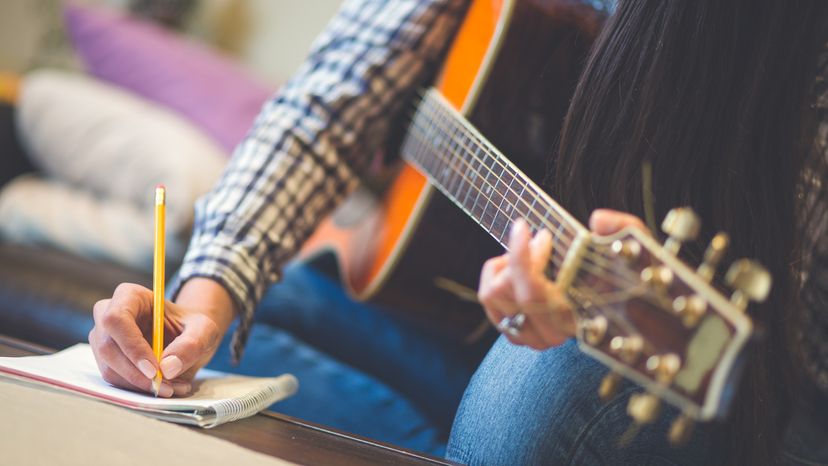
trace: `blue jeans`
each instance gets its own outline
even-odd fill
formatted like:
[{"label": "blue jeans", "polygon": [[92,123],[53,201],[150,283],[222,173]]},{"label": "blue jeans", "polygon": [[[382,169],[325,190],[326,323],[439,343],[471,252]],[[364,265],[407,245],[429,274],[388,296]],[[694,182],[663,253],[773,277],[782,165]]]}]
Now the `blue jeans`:
[{"label": "blue jeans", "polygon": [[472,346],[446,341],[397,319],[377,308],[352,301],[335,281],[307,264],[293,264],[285,270],[282,281],[270,289],[257,309],[256,320],[242,360],[238,366],[231,365],[228,334],[208,368],[257,376],[266,376],[289,372],[299,378],[300,388],[296,395],[273,406],[272,410],[349,432],[436,455],[442,455],[454,414],[467,384],[491,343],[492,337]]},{"label": "blue jeans", "polygon": [[630,426],[630,420],[626,413],[626,405],[630,394],[641,389],[624,381],[615,398],[605,404],[598,398],[597,389],[606,370],[602,365],[579,351],[573,339],[558,347],[540,352],[528,348],[515,346],[503,337],[496,342],[470,383],[456,416],[447,450],[447,458],[464,464],[509,465],[535,464],[574,465],[692,465],[709,464],[715,460],[714,449],[710,448],[710,439],[698,428],[685,448],[672,448],[666,438],[670,423],[677,413],[672,408],[663,409],[659,421],[643,427],[629,444],[619,447],[618,441]]}]

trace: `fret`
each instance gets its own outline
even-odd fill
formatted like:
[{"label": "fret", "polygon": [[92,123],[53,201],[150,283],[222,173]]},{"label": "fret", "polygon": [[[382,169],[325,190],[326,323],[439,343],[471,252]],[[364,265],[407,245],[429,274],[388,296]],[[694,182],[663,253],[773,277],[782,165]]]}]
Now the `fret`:
[{"label": "fret", "polygon": [[[508,182],[506,191],[503,197],[506,204],[505,212],[507,213],[509,221],[507,227],[503,229],[499,238],[500,243],[505,245],[505,238],[508,234],[509,226],[514,221],[515,209],[515,202],[517,198],[514,192],[513,185],[515,178],[513,177],[508,177]],[[506,167],[502,165],[500,179],[504,178]]]},{"label": "fret", "polygon": [[[483,188],[485,184],[481,182],[480,187],[479,185],[475,196],[474,201],[471,206],[469,210],[473,218],[477,219],[481,218],[478,213],[477,207],[480,197],[483,192]],[[481,159],[481,164],[483,173],[485,173],[487,170],[485,163],[485,159]],[[480,180],[483,180],[482,176]]]},{"label": "fret", "polygon": [[582,228],[564,212],[480,135],[467,126],[466,122],[444,102],[436,91],[430,90],[418,107],[402,146],[403,157],[413,162],[426,173],[434,184],[460,206],[494,237],[503,244],[512,222],[518,218],[525,218],[534,232],[543,227],[551,230],[556,250],[569,241],[573,231]]},{"label": "fret", "polygon": [[[475,187],[474,198],[468,208],[474,218],[477,219],[478,217],[477,210],[477,206],[480,200],[480,196],[482,195],[483,191],[484,184],[482,181],[482,177],[478,175],[478,179],[474,185]],[[484,173],[486,169],[484,161],[480,160],[480,171]]]},{"label": "fret", "polygon": [[487,171],[485,175],[486,191],[491,202],[486,206],[486,211],[488,215],[486,226],[489,230],[491,232],[493,228],[497,210],[496,211],[495,205],[500,203],[499,200],[500,196],[498,191],[495,188],[500,178],[497,173],[497,168],[498,168],[496,159],[492,157],[492,154],[484,150],[484,157],[487,162]]},{"label": "fret", "polygon": [[479,146],[474,148],[475,154],[471,157],[469,169],[469,178],[470,182],[468,184],[465,195],[461,204],[464,208],[469,209],[469,195],[479,189],[480,176],[479,171],[480,162],[478,154],[480,150]]},{"label": "fret", "polygon": [[[531,202],[529,206],[529,211],[527,215],[526,220],[529,225],[533,236],[538,232],[541,227],[542,229],[543,223],[536,213],[536,207],[537,197],[538,196],[534,195]],[[534,216],[537,220],[533,220]]]},{"label": "fret", "polygon": [[445,161],[446,171],[444,187],[448,193],[456,197],[456,188],[462,172],[460,170],[462,162],[459,158],[461,150],[459,146],[458,137],[459,133],[457,128],[442,114],[439,117],[440,126],[448,142],[446,149],[442,152],[441,156]]},{"label": "fret", "polygon": [[454,139],[455,143],[453,151],[450,155],[451,155],[452,160],[457,162],[452,164],[452,170],[454,171],[454,175],[450,185],[451,192],[454,193],[454,197],[458,197],[457,195],[460,189],[465,183],[465,176],[466,168],[468,165],[465,155],[467,150],[462,140],[462,134],[458,128],[454,128],[453,132],[455,135]]},{"label": "fret", "polygon": [[470,192],[477,190],[478,185],[480,181],[479,168],[479,161],[475,151],[479,148],[476,146],[471,144],[467,146],[464,157],[467,161],[465,169],[466,175],[466,186],[464,200],[462,205],[466,206]]}]

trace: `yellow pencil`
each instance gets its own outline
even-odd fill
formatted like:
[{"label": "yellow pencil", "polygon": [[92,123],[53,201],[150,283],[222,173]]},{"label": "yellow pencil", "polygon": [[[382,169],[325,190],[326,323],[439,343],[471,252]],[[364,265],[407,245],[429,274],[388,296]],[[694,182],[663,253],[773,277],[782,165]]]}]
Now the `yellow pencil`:
[{"label": "yellow pencil", "polygon": [[[164,293],[165,271],[165,214],[166,194],[165,187],[159,184],[155,189],[155,230],[153,274],[153,339],[152,344],[155,357],[160,366],[161,359],[164,347]],[[152,383],[153,394],[157,397],[159,392],[163,376],[159,368]]]}]

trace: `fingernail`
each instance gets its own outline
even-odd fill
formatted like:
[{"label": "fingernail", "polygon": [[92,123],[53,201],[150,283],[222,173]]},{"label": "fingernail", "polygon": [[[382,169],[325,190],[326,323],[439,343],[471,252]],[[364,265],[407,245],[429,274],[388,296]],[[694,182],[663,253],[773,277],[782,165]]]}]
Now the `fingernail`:
[{"label": "fingernail", "polygon": [[174,378],[180,374],[182,367],[182,363],[180,359],[176,356],[168,356],[162,360],[160,366],[163,374],[165,378],[170,379]]},{"label": "fingernail", "polygon": [[159,396],[166,398],[168,398],[172,396],[174,392],[173,388],[170,384],[166,382],[162,382],[160,387],[159,390]]},{"label": "fingernail", "polygon": [[519,219],[514,221],[511,227],[510,232],[510,241],[513,242],[517,240],[525,227],[523,219]]},{"label": "fingernail", "polygon": [[141,371],[143,375],[149,379],[153,379],[157,373],[156,369],[150,361],[145,359],[141,359],[143,360],[138,361],[137,366],[140,371]]},{"label": "fingernail", "polygon": [[172,385],[175,395],[179,396],[183,396],[189,394],[191,390],[191,384],[184,382],[173,382]]}]

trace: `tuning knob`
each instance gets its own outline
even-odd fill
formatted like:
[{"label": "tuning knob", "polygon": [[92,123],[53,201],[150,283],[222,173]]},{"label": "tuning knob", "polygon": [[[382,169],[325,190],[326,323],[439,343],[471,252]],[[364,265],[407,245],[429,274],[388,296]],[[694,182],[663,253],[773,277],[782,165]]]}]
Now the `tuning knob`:
[{"label": "tuning knob", "polygon": [[604,401],[608,401],[616,395],[621,381],[621,376],[615,372],[609,372],[602,380],[599,387],[599,397]]},{"label": "tuning knob", "polygon": [[705,252],[703,262],[698,268],[697,271],[698,275],[708,282],[711,281],[715,273],[716,268],[724,256],[724,254],[729,243],[729,236],[724,232],[719,232],[714,236]]},{"label": "tuning knob", "polygon": [[679,415],[673,422],[668,433],[668,439],[673,446],[681,446],[687,443],[692,434],[694,423],[692,419],[685,415]]},{"label": "tuning knob", "polygon": [[670,384],[681,368],[681,360],[679,356],[673,353],[667,353],[669,354],[657,355],[653,355],[648,358],[646,362],[646,367],[649,372],[653,374],[658,382],[665,384]]},{"label": "tuning knob", "polygon": [[666,288],[670,286],[673,280],[673,272],[665,266],[650,266],[641,270],[640,277],[642,281],[655,288]]},{"label": "tuning knob", "polygon": [[621,239],[613,241],[611,245],[611,250],[617,255],[629,262],[633,261],[639,257],[641,250],[641,245],[636,241],[631,239],[625,240],[619,240]]},{"label": "tuning knob", "polygon": [[749,301],[761,302],[766,299],[771,287],[771,278],[769,273],[764,267],[757,263],[748,259],[740,259],[732,264],[725,276],[725,282],[735,290],[731,297],[732,302],[741,309],[745,309]]},{"label": "tuning knob", "polygon": [[636,335],[626,337],[618,336],[614,336],[610,342],[610,351],[618,355],[621,360],[628,364],[634,364],[638,359],[643,349],[643,342],[642,338]]},{"label": "tuning knob", "polygon": [[607,331],[608,323],[606,317],[599,315],[597,316],[583,320],[581,326],[581,330],[583,339],[588,345],[595,346],[599,344],[603,341]]},{"label": "tuning knob", "polygon": [[655,395],[648,393],[635,394],[630,397],[627,407],[627,414],[633,419],[636,424],[641,425],[652,423],[657,417],[660,411],[660,400]]},{"label": "tuning knob", "polygon": [[679,296],[675,298],[672,304],[674,310],[682,319],[683,324],[689,328],[695,327],[703,316],[707,308],[707,303],[705,299],[699,295],[693,295],[689,296]]},{"label": "tuning knob", "polygon": [[697,214],[689,207],[671,209],[662,223],[662,229],[669,237],[664,247],[673,254],[677,254],[683,242],[695,239],[698,235],[700,228],[700,220]]}]

